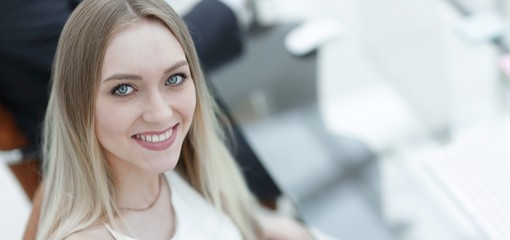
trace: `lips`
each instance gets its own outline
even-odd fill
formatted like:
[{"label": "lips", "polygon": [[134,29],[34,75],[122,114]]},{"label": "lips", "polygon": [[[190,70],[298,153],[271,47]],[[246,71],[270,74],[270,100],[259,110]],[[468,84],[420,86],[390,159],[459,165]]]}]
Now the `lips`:
[{"label": "lips", "polygon": [[174,126],[162,131],[155,132],[155,131],[139,133],[132,136],[132,137],[138,144],[147,149],[152,150],[159,151],[164,150],[171,146],[175,141],[177,133],[177,128],[179,124],[174,125]]}]

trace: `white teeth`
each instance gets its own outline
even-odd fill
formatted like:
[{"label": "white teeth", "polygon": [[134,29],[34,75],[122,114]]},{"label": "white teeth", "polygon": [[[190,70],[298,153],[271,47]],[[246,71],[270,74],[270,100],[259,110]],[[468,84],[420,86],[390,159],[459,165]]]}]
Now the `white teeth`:
[{"label": "white teeth", "polygon": [[170,138],[173,134],[173,130],[168,130],[170,131],[166,131],[166,132],[159,135],[136,135],[136,138],[141,140],[147,142],[157,143],[165,141]]}]

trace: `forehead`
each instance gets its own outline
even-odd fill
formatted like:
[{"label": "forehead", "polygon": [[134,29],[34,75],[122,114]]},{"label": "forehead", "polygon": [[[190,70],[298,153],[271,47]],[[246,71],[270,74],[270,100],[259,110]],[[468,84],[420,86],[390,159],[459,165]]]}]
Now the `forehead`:
[{"label": "forehead", "polygon": [[176,62],[181,61],[186,59],[183,49],[178,41],[168,28],[163,24],[157,21],[144,19],[131,24],[114,34],[112,38],[107,46],[102,68],[102,78],[108,74],[123,72],[139,71],[162,68],[166,68]]}]

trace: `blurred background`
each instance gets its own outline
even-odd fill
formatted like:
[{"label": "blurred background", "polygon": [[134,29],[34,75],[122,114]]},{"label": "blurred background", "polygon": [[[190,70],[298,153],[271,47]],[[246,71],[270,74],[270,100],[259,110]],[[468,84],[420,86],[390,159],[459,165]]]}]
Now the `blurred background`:
[{"label": "blurred background", "polygon": [[[254,23],[245,29],[243,53],[238,58],[207,76],[220,97],[226,104],[244,132],[249,142],[277,184],[307,223],[338,239],[377,240],[506,239],[493,235],[454,197],[432,178],[420,160],[426,153],[447,147],[466,134],[486,126],[495,126],[506,119],[509,101],[507,73],[510,72],[506,34],[509,21],[510,2],[503,0],[253,0],[252,10]],[[185,11],[195,0],[168,1],[181,11]],[[6,189],[7,181],[0,181],[0,189]],[[0,157],[8,158],[12,152],[6,151]]]},{"label": "blurred background", "polygon": [[[340,239],[508,239],[489,235],[458,203],[430,174],[418,159],[428,152],[451,145],[460,135],[503,120],[508,112],[508,85],[505,55],[508,49],[505,34],[508,28],[507,12],[510,8],[509,1],[485,0],[462,1],[434,0],[261,0],[255,2],[260,27],[251,29],[246,39],[247,47],[240,59],[211,75],[212,82],[240,122],[251,143],[277,182],[298,206],[305,219],[325,232]],[[307,54],[296,54],[286,41],[301,27],[324,19],[337,22],[336,32],[327,24],[313,26],[336,33],[326,36]],[[324,34],[317,30],[307,34]]]}]

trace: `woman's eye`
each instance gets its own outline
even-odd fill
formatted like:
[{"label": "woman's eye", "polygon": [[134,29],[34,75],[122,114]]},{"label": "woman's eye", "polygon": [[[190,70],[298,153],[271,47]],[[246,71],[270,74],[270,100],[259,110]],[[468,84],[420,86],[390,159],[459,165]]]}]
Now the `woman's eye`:
[{"label": "woman's eye", "polygon": [[171,76],[166,80],[165,85],[178,85],[182,83],[186,78],[186,75],[185,75],[181,73],[179,74],[175,74]]},{"label": "woman's eye", "polygon": [[125,96],[133,92],[134,90],[135,89],[131,86],[124,84],[120,84],[122,85],[119,85],[112,90],[112,94],[119,96]]}]

